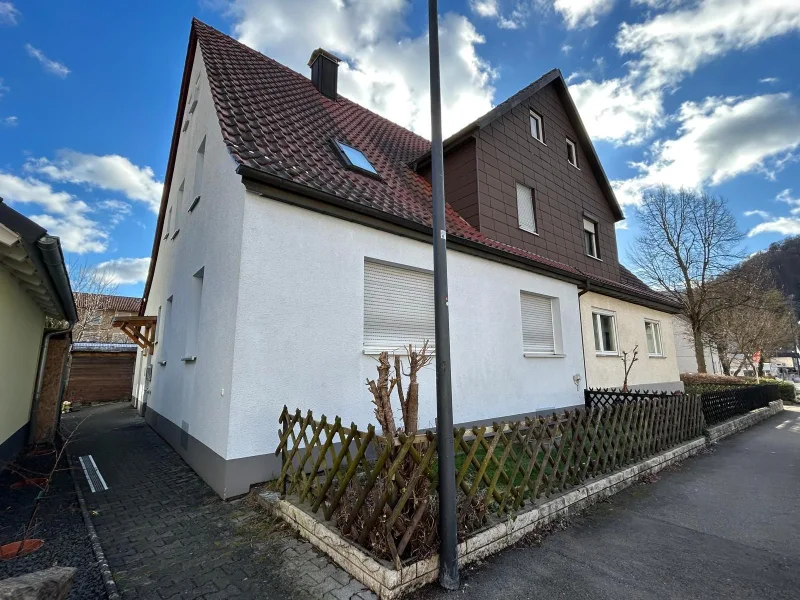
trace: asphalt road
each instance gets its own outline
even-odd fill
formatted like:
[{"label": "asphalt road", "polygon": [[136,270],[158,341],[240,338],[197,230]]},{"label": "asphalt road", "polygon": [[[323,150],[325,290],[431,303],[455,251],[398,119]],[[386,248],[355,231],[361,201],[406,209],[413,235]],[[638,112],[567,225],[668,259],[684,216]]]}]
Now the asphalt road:
[{"label": "asphalt road", "polygon": [[714,451],[688,460],[661,473],[659,482],[635,486],[590,509],[567,529],[550,535],[541,546],[510,549],[463,573],[461,591],[449,594],[432,585],[416,595],[421,599],[445,598],[506,599],[543,598],[641,599],[654,598],[800,598],[800,408],[791,408],[748,430],[719,442]]}]

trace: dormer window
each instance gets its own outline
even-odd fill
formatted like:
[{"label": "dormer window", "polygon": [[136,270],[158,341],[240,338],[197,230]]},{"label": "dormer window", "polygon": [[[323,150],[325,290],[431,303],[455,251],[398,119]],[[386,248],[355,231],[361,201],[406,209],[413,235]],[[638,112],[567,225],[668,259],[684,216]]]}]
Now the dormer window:
[{"label": "dormer window", "polygon": [[577,168],[578,167],[577,160],[577,154],[576,147],[575,143],[568,138],[566,138],[567,156],[568,162]]},{"label": "dormer window", "polygon": [[374,167],[361,151],[351,146],[338,141],[334,140],[333,145],[339,155],[340,158],[347,168],[365,174],[378,177],[377,172]]},{"label": "dormer window", "polygon": [[543,119],[541,115],[530,109],[530,117],[531,135],[540,142],[544,143],[543,127]]}]

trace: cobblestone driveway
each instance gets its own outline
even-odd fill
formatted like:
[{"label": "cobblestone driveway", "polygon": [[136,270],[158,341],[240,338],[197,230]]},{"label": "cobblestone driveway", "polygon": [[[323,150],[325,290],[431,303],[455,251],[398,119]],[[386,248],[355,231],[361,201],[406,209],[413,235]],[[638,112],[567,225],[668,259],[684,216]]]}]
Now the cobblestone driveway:
[{"label": "cobblestone driveway", "polygon": [[64,417],[63,423],[69,430],[79,424],[70,452],[76,458],[91,453],[109,488],[106,492],[91,493],[82,472],[76,473],[90,510],[95,512],[92,518],[115,580],[124,599],[149,599],[296,598],[357,600],[376,597],[305,542],[297,539],[258,507],[245,500],[224,503],[126,403],[80,410]]}]

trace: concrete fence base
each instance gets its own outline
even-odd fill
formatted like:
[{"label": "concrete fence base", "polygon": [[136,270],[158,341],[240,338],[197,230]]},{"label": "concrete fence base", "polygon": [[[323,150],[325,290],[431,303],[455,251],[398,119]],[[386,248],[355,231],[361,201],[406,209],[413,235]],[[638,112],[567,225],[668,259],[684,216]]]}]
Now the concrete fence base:
[{"label": "concrete fence base", "polygon": [[[603,477],[594,479],[517,514],[501,523],[493,524],[473,534],[458,546],[459,565],[463,566],[482,559],[518,542],[527,534],[551,522],[571,515],[634,484],[642,478],[696,454],[710,444],[767,418],[783,410],[783,402],[771,402],[770,406],[707,429],[706,435]],[[259,502],[275,514],[280,516],[304,538],[327,555],[343,569],[383,599],[392,600],[438,579],[439,555],[404,565],[399,571],[388,561],[377,559],[345,537],[330,523],[322,521],[303,507],[281,498],[277,492],[265,492],[259,495]]]}]

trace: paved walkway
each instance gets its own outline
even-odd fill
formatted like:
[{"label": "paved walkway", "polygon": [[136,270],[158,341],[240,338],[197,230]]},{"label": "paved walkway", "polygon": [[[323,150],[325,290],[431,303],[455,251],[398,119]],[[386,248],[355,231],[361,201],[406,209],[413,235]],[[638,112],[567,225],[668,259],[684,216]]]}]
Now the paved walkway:
[{"label": "paved walkway", "polygon": [[70,430],[79,424],[69,452],[76,458],[91,453],[109,488],[106,492],[92,493],[82,473],[77,475],[90,510],[96,511],[92,519],[116,582],[124,599],[256,599],[316,598],[347,600],[374,598],[363,586],[319,554],[306,542],[298,540],[260,509],[243,500],[224,503],[126,403],[83,409],[63,418],[64,425]]},{"label": "paved walkway", "polygon": [[[792,408],[748,430],[719,442],[715,451],[686,461],[683,465],[661,473],[660,482],[638,485],[592,508],[569,528],[551,535],[540,547],[517,548],[497,555],[479,567],[464,574],[460,598],[590,598],[594,599],[701,598],[800,598],[800,409]],[[418,595],[423,599],[443,598],[447,595],[433,585]]]}]

